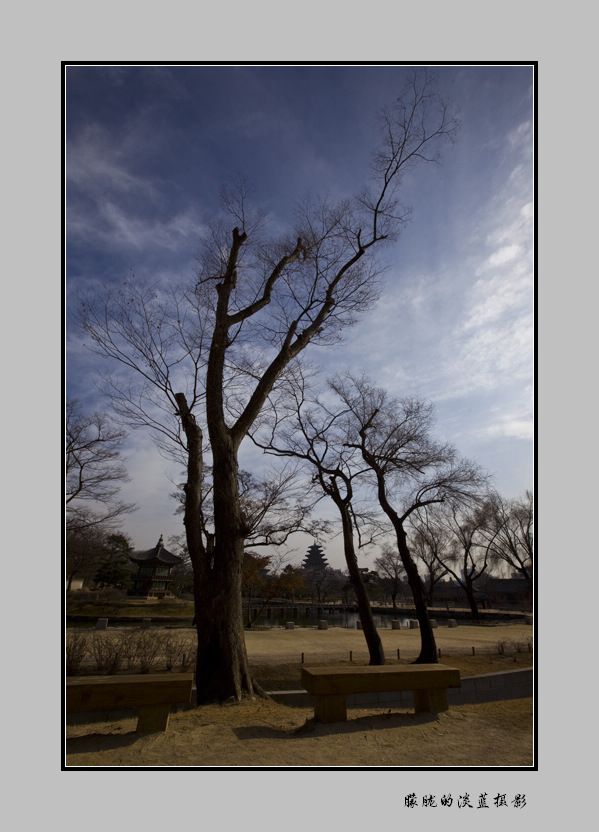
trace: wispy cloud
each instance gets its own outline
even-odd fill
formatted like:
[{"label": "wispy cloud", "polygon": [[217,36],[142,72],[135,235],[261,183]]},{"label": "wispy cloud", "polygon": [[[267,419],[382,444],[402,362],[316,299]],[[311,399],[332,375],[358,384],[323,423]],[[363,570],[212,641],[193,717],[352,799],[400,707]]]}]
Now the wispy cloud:
[{"label": "wispy cloud", "polygon": [[125,162],[111,157],[109,152],[88,136],[82,137],[80,141],[70,147],[66,162],[66,181],[77,188],[85,191],[88,196],[94,198],[107,191],[112,191],[120,194],[131,193],[137,196],[148,198],[156,198],[157,193],[151,182],[145,177],[136,176],[127,166]]},{"label": "wispy cloud", "polygon": [[534,423],[532,417],[528,418],[519,418],[516,416],[503,415],[498,421],[491,424],[484,431],[480,431],[478,435],[490,439],[504,437],[525,440],[533,440],[534,436]]},{"label": "wispy cloud", "polygon": [[100,133],[90,128],[70,146],[66,169],[66,179],[69,190],[67,197],[67,219],[69,239],[72,246],[82,242],[108,246],[112,249],[126,248],[136,251],[163,248],[173,251],[198,239],[202,231],[202,225],[195,206],[189,205],[169,216],[159,209],[161,198],[161,184],[159,180],[136,175],[130,159],[119,151],[111,150]]},{"label": "wispy cloud", "polygon": [[[532,384],[527,384],[512,394],[509,407],[502,400],[490,407],[482,424],[473,432],[476,439],[488,441],[504,438],[511,438],[519,440],[530,441],[534,440],[534,393]],[[518,388],[517,383],[513,387]]]},{"label": "wispy cloud", "polygon": [[193,241],[197,241],[203,231],[203,226],[192,206],[164,220],[154,217],[149,217],[124,210],[117,202],[108,199],[97,202],[94,211],[73,211],[69,218],[69,233],[71,240],[86,240],[90,242],[109,244],[113,248],[124,248],[137,251],[160,248],[176,251],[184,244],[190,245]]},{"label": "wispy cloud", "polygon": [[477,387],[487,390],[497,389],[518,379],[529,379],[532,371],[534,342],[533,295],[533,213],[529,157],[532,152],[531,122],[526,121],[506,135],[505,146],[511,151],[511,172],[490,203],[485,214],[479,220],[470,242],[472,254],[470,259],[476,279],[463,297],[464,305],[462,321],[451,336],[457,346],[456,358],[446,364],[446,374],[459,382],[448,387],[458,396]]}]

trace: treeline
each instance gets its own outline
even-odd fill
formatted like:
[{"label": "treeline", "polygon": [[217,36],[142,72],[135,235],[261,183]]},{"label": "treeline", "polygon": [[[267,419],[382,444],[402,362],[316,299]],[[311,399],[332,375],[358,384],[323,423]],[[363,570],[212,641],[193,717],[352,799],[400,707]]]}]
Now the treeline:
[{"label": "treeline", "polygon": [[[470,511],[448,509],[441,505],[414,519],[409,527],[408,544],[415,557],[425,593],[427,607],[442,604],[466,603],[474,620],[478,619],[480,610],[494,603],[530,605],[533,593],[534,511],[533,493],[528,491],[517,499],[503,499],[497,493]],[[271,600],[356,603],[356,594],[348,570],[334,569],[328,566],[305,568],[288,564],[282,568],[269,558],[247,553],[244,560],[243,592],[246,603],[246,625],[251,626]],[[386,542],[373,559],[373,568],[360,568],[361,576],[370,602],[389,603],[395,609],[400,602],[413,603],[413,597],[401,555],[394,546]],[[507,578],[512,580],[506,585],[501,581]]]}]

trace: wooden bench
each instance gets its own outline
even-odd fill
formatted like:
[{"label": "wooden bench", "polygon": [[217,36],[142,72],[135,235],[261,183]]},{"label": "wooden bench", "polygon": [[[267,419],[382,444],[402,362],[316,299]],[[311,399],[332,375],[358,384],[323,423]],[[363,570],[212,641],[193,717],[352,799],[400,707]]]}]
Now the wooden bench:
[{"label": "wooden bench", "polygon": [[436,712],[448,709],[447,688],[461,686],[459,670],[440,664],[414,664],[405,666],[392,665],[353,667],[328,667],[302,668],[302,682],[305,688],[314,698],[315,719],[323,723],[347,721],[346,694],[405,691],[413,691],[415,712]]},{"label": "wooden bench", "polygon": [[66,712],[117,710],[131,708],[138,708],[137,732],[158,732],[167,730],[171,705],[191,702],[193,679],[193,673],[164,673],[154,674],[68,677],[66,683]]}]

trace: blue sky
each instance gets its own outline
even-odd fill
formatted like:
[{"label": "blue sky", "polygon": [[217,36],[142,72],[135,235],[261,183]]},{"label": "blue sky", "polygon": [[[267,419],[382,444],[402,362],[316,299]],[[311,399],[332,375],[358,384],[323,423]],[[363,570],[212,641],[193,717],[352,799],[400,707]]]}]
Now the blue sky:
[{"label": "blue sky", "polygon": [[[255,198],[277,228],[291,217],[295,203],[306,191],[353,195],[367,179],[370,153],[377,141],[375,113],[399,95],[408,67],[391,64],[366,66],[70,65],[66,71],[67,311],[77,291],[100,284],[121,284],[131,269],[144,281],[191,278],[208,218],[218,209],[219,187],[238,170],[256,186]],[[354,328],[347,331],[344,346],[318,353],[328,373],[346,368],[365,370],[395,396],[419,394],[436,403],[438,433],[495,475],[495,486],[507,497],[533,487],[533,194],[533,67],[506,65],[435,65],[440,90],[458,107],[462,127],[454,147],[445,149],[441,166],[420,167],[405,184],[402,200],[413,207],[413,218],[387,256],[389,264],[381,303]],[[183,529],[169,495],[180,471],[160,456],[145,433],[131,433],[124,453],[131,478],[121,497],[140,506],[122,525],[140,550]],[[86,352],[67,312],[66,368],[68,393],[90,409],[108,410],[95,385],[101,360]],[[326,553],[333,566],[344,566],[334,543]],[[310,541],[298,541],[298,563]]]}]

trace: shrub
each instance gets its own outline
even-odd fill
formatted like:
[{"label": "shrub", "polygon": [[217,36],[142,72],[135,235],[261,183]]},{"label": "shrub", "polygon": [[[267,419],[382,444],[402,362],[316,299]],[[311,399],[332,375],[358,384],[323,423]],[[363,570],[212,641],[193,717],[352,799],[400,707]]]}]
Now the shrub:
[{"label": "shrub", "polygon": [[179,660],[181,672],[186,672],[195,668],[196,657],[197,653],[197,645],[196,638],[192,636],[188,636],[186,639],[179,642]]},{"label": "shrub", "polygon": [[516,653],[527,652],[532,652],[532,638],[529,638],[524,641],[512,641],[514,640],[507,641],[505,640],[497,642],[497,652],[501,655],[503,655],[511,650]]},{"label": "shrub", "polygon": [[139,630],[128,629],[121,632],[121,638],[123,645],[123,651],[126,663],[128,669],[132,670],[135,669],[139,662],[138,653]]},{"label": "shrub", "polygon": [[91,652],[96,662],[96,666],[99,673],[108,675],[112,675],[118,672],[122,665],[125,658],[125,643],[120,635],[100,632],[94,632],[92,640]]},{"label": "shrub", "polygon": [[148,673],[157,666],[164,652],[165,646],[165,640],[163,634],[149,630],[137,631],[135,640],[136,648],[136,656],[140,666],[140,673]]},{"label": "shrub", "polygon": [[66,633],[65,654],[66,675],[78,675],[84,660],[88,654],[89,650],[88,638],[86,633],[75,630],[71,630]]},{"label": "shrub", "polygon": [[186,672],[193,668],[196,656],[196,639],[192,636],[186,636],[182,638],[175,634],[163,635],[163,645],[166,670],[171,671],[177,668],[182,672]]},{"label": "shrub", "polygon": [[166,671],[172,671],[178,660],[180,649],[179,641],[173,634],[163,635],[163,643],[165,662]]}]

